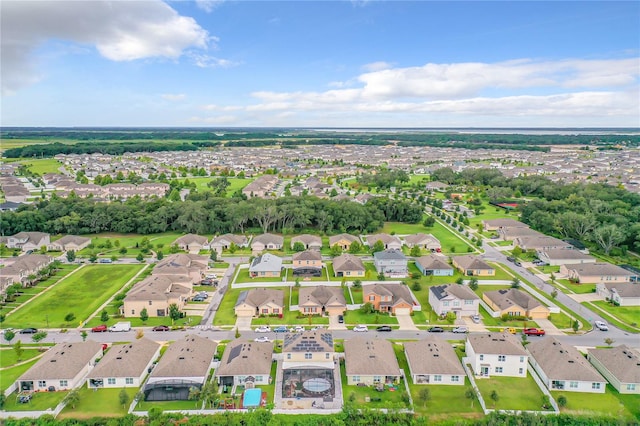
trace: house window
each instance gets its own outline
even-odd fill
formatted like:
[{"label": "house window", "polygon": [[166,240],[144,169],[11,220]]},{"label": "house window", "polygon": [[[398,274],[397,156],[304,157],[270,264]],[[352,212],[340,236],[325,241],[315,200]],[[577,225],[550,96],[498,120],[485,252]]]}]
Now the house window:
[{"label": "house window", "polygon": [[66,380],[60,380],[60,387],[67,387],[68,385],[68,381]]},{"label": "house window", "polygon": [[496,367],[495,369],[495,373],[502,373],[503,371],[503,367]]},{"label": "house window", "polygon": [[351,275],[351,272],[350,271],[346,271],[346,275],[349,276]]},{"label": "house window", "polygon": [[265,276],[267,274],[263,271],[261,271],[260,274],[261,276]]},{"label": "house window", "polygon": [[150,301],[148,303],[150,307],[152,305],[152,301]]},{"label": "house window", "polygon": [[133,385],[133,378],[129,377],[127,378],[125,378],[125,384],[129,385]]},{"label": "house window", "polygon": [[473,300],[465,300],[465,305],[473,305]]},{"label": "house window", "polygon": [[356,382],[360,382],[360,376],[352,376],[352,381],[358,383]]},{"label": "house window", "polygon": [[506,360],[506,356],[504,355],[499,355],[498,357],[498,361],[501,362],[505,362]]},{"label": "house window", "polygon": [[262,311],[263,314],[268,314],[269,312],[268,308],[263,308]]},{"label": "house window", "polygon": [[635,391],[636,387],[635,384],[627,384],[626,387],[627,390],[630,391]]},{"label": "house window", "polygon": [[592,389],[597,390],[601,388],[601,383],[595,382],[593,382],[592,385]]},{"label": "house window", "polygon": [[479,355],[479,360],[482,361],[484,360],[484,355],[482,354]]},{"label": "house window", "polygon": [[135,315],[135,311],[133,308],[131,311],[131,315]]},{"label": "house window", "polygon": [[525,358],[524,356],[520,356],[520,363],[523,363]]},{"label": "house window", "polygon": [[114,378],[108,378],[107,381],[108,384],[111,385],[115,385],[116,383],[116,379]]},{"label": "house window", "polygon": [[263,380],[263,376],[255,376],[255,382],[262,382]]},{"label": "house window", "polygon": [[273,311],[274,314],[279,314],[279,308],[274,308]]},{"label": "house window", "polygon": [[163,317],[165,316],[165,312],[164,309],[158,309],[157,312],[157,316],[159,317]]},{"label": "house window", "polygon": [[291,355],[289,352],[287,355],[287,359],[290,360],[291,359]]},{"label": "house window", "polygon": [[459,382],[459,378],[461,378],[457,375],[453,375],[452,377],[451,375],[451,382]]},{"label": "house window", "polygon": [[569,387],[572,389],[577,389],[578,387],[578,382],[574,381],[571,381]]},{"label": "house window", "polygon": [[460,302],[457,300],[456,299],[453,303],[453,306],[456,307],[460,306]]},{"label": "house window", "polygon": [[329,359],[330,358],[330,354],[328,353],[326,353],[325,356],[326,359]]},{"label": "house window", "polygon": [[305,353],[305,359],[312,359],[312,353]]},{"label": "house window", "polygon": [[46,387],[46,381],[38,381],[38,386],[41,387]]},{"label": "house window", "polygon": [[434,382],[441,382],[442,380],[442,376],[440,375],[435,375],[433,376],[434,378]]},{"label": "house window", "polygon": [[518,372],[519,374],[523,374],[524,370],[523,368],[519,368]]},{"label": "house window", "polygon": [[370,295],[368,299],[370,301],[375,301],[375,295]]},{"label": "house window", "polygon": [[373,379],[374,382],[376,383],[381,382],[381,376],[374,376]]},{"label": "house window", "polygon": [[449,302],[447,301],[445,301],[441,304],[444,306],[449,306]]}]

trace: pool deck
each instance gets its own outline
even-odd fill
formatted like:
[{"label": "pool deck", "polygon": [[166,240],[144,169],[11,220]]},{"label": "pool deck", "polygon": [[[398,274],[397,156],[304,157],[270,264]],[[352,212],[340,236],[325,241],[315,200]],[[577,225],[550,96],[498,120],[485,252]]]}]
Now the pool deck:
[{"label": "pool deck", "polygon": [[342,387],[339,362],[335,362],[334,373],[334,382],[335,394],[332,402],[324,402],[322,397],[314,398],[283,398],[282,385],[283,387],[283,379],[282,360],[278,358],[274,400],[274,405],[276,409],[285,410],[320,410],[317,412],[322,412],[322,406],[325,409],[341,409],[343,404]]}]

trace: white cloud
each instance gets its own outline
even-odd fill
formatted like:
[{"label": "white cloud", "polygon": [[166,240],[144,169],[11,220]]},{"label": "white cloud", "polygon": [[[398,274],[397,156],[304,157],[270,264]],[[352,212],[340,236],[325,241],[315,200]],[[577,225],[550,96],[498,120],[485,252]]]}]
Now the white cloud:
[{"label": "white cloud", "polygon": [[103,0],[81,1],[26,1],[11,0],[2,2],[1,31],[2,93],[11,93],[38,80],[40,76],[35,66],[33,51],[43,42],[53,39],[65,40],[82,45],[94,46],[103,57],[115,61],[126,61],[154,57],[177,58],[188,48],[206,49],[211,39],[207,31],[200,27],[193,18],[181,16],[166,4],[158,0],[134,1],[109,1]]},{"label": "white cloud", "polygon": [[166,100],[175,102],[185,100],[187,96],[184,94],[162,94],[161,97]]},{"label": "white cloud", "polygon": [[231,60],[219,58],[203,53],[189,52],[188,55],[192,61],[195,65],[201,68],[228,68],[233,67],[239,65],[239,63]]},{"label": "white cloud", "polygon": [[196,0],[196,3],[197,7],[204,11],[208,13],[210,13],[214,10],[224,2],[224,0]]},{"label": "white cloud", "polygon": [[372,72],[384,70],[388,69],[393,67],[393,64],[383,61],[379,61],[377,62],[370,63],[362,66],[362,69],[367,72]]}]

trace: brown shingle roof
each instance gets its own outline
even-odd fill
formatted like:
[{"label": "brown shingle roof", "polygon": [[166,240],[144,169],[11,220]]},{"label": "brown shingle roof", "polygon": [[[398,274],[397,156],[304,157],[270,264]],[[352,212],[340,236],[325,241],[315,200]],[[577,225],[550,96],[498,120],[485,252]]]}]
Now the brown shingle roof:
[{"label": "brown shingle roof", "polygon": [[152,372],[150,377],[201,377],[206,376],[216,351],[217,343],[210,340],[196,335],[188,335],[170,345]]}]

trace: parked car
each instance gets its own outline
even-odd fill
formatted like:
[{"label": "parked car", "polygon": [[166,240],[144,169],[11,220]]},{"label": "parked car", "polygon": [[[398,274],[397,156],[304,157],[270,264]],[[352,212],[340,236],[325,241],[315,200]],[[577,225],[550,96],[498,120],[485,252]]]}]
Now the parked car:
[{"label": "parked car", "polygon": [[108,328],[106,324],[103,324],[92,328],[91,331],[92,332],[107,332],[108,330]]},{"label": "parked car", "polygon": [[206,300],[209,296],[210,295],[206,292],[202,291],[200,292],[199,292],[197,296],[200,296],[205,298]]},{"label": "parked car", "polygon": [[609,330],[608,326],[605,322],[597,320],[594,323],[595,327],[600,330],[603,331],[607,331]]},{"label": "parked car", "polygon": [[197,295],[192,298],[192,301],[197,302],[201,302],[205,301],[206,298],[205,297],[200,295]]},{"label": "parked car", "polygon": [[537,336],[541,336],[545,335],[545,331],[543,329],[535,328],[526,328],[523,330],[523,334],[528,335]]},{"label": "parked car", "polygon": [[31,327],[27,328],[21,329],[19,333],[22,334],[34,334],[38,332],[38,329],[36,328]]},{"label": "parked car", "polygon": [[444,329],[441,327],[437,327],[438,326],[434,327],[430,327],[428,330],[428,332],[436,333],[440,333],[444,332]]},{"label": "parked car", "polygon": [[302,326],[296,326],[291,329],[292,332],[301,332],[305,331],[305,328]]},{"label": "parked car", "polygon": [[516,260],[516,258],[512,256],[508,256],[507,259],[507,260],[511,262],[515,262]]},{"label": "parked car", "polygon": [[345,323],[344,322],[344,316],[342,315],[338,315],[338,322],[341,324]]},{"label": "parked car", "polygon": [[383,325],[376,328],[376,331],[383,332],[391,332],[392,330],[392,328],[391,327],[387,325]]},{"label": "parked car", "polygon": [[166,325],[159,325],[152,328],[152,331],[170,331],[170,327]]},{"label": "parked car", "polygon": [[266,343],[271,342],[271,338],[270,340],[267,336],[261,336],[254,339],[255,342],[263,343]]},{"label": "parked car", "polygon": [[266,333],[271,332],[271,328],[268,326],[261,326],[257,328],[256,327],[255,332],[260,333]]},{"label": "parked car", "polygon": [[499,330],[502,332],[507,332],[512,334],[516,334],[517,332],[517,330],[513,327],[509,327]]},{"label": "parked car", "polygon": [[200,281],[200,285],[213,285],[213,280],[211,279],[204,279]]},{"label": "parked car", "polygon": [[30,393],[20,393],[18,396],[18,403],[24,404],[25,403],[29,403],[32,397],[32,394]]},{"label": "parked car", "polygon": [[208,274],[204,277],[207,279],[216,279],[217,277],[217,275],[215,274]]},{"label": "parked car", "polygon": [[288,332],[288,330],[286,326],[279,326],[273,329],[273,331],[277,333],[284,333]]},{"label": "parked car", "polygon": [[368,332],[368,327],[365,325],[356,325],[353,329],[353,331],[358,332]]},{"label": "parked car", "polygon": [[112,263],[112,260],[108,258],[103,258],[99,260],[99,263],[104,263],[109,264],[107,263]]},{"label": "parked car", "polygon": [[481,317],[478,315],[474,315],[470,317],[472,318],[471,319],[474,323],[479,324],[481,321]]},{"label": "parked car", "polygon": [[454,333],[468,333],[469,330],[468,329],[466,326],[457,326],[459,327],[455,327],[452,331]]},{"label": "parked car", "polygon": [[515,266],[520,266],[518,267],[522,266],[521,262],[517,260],[516,260],[513,262]]}]

